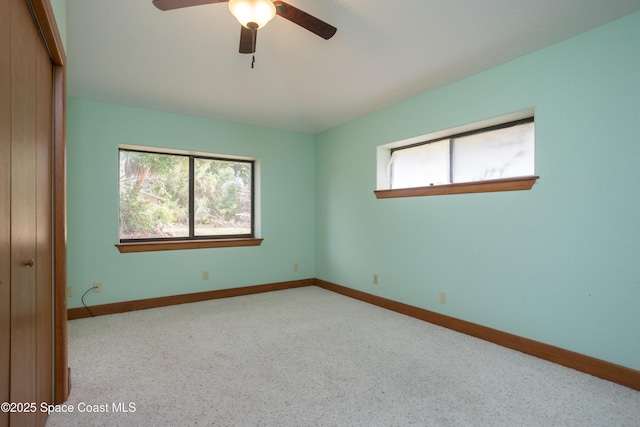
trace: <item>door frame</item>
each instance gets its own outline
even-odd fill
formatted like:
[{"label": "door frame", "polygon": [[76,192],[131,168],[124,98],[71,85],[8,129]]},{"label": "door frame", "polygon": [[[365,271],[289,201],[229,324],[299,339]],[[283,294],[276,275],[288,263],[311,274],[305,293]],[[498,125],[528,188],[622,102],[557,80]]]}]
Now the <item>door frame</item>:
[{"label": "door frame", "polygon": [[67,279],[66,260],[66,143],[65,138],[66,116],[66,56],[51,4],[49,0],[26,0],[34,14],[36,26],[49,53],[53,71],[53,96],[52,111],[53,133],[52,149],[53,161],[53,204],[52,208],[53,220],[53,303],[53,376],[54,382],[53,399],[55,404],[61,404],[67,400],[70,389],[67,346],[67,309],[66,286]]}]

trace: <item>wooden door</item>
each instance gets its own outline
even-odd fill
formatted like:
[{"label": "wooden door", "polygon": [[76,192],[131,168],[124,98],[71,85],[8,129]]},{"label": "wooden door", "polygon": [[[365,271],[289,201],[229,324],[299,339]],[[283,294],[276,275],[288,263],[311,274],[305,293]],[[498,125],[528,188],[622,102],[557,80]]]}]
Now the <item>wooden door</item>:
[{"label": "wooden door", "polygon": [[[37,43],[28,30],[31,25],[29,13],[25,13],[24,8],[12,4],[11,11],[11,346],[11,355],[10,402],[31,402],[36,395],[36,385],[34,373],[36,366],[36,270],[33,264],[38,262],[35,251],[36,235],[36,182],[35,178],[36,138],[36,63]],[[10,423],[17,424],[29,418],[28,414],[15,412],[10,414]]]},{"label": "wooden door", "polygon": [[0,425],[44,425],[47,416],[39,410],[40,403],[52,401],[52,182],[52,65],[47,51],[40,38],[25,0],[0,0],[1,53],[0,68],[0,177],[0,253],[2,257],[0,279],[0,363],[0,397],[2,402],[32,402],[37,404],[36,412],[22,412],[0,413]]},{"label": "wooden door", "polygon": [[[0,403],[9,401],[10,363],[10,283],[10,252],[10,211],[11,189],[10,185],[11,155],[11,99],[10,92],[11,72],[10,40],[11,42],[10,9],[9,0],[0,0]],[[8,414],[0,412],[0,426],[5,427],[8,423]]]}]

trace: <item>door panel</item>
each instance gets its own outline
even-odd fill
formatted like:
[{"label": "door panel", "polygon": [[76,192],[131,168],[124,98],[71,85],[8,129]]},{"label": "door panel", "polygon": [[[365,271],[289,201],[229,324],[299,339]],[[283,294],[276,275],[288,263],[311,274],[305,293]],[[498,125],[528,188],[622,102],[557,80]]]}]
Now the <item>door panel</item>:
[{"label": "door panel", "polygon": [[[36,57],[39,40],[33,29],[33,22],[28,9],[14,0],[11,10],[11,139],[12,143],[11,158],[11,338],[11,365],[10,402],[31,402],[36,396],[36,274],[38,262],[36,254],[36,109]],[[34,424],[35,414],[21,413],[10,413],[10,423],[15,425]],[[29,259],[33,266],[26,265]]]},{"label": "door panel", "polygon": [[[0,0],[0,402],[35,402],[39,406],[40,402],[52,402],[52,354],[53,240],[52,230],[53,207],[52,183],[53,171],[53,144],[52,121],[53,117],[52,66],[48,52],[41,40],[26,2],[22,0]],[[0,413],[0,426],[45,425],[47,415],[38,410],[34,413]]]},{"label": "door panel", "polygon": [[[10,125],[11,109],[11,99],[10,78],[11,74],[10,37],[10,5],[9,0],[0,0],[0,403],[9,401],[10,357],[10,250],[10,200],[11,142],[11,129]],[[0,412],[0,426],[6,426],[8,422],[8,414]]]},{"label": "door panel", "polygon": [[[11,10],[12,19],[11,26],[11,378],[10,393],[12,402],[30,402],[36,395],[36,273],[38,261],[36,255],[36,235],[35,231],[36,215],[35,191],[36,185],[36,121],[36,63],[35,59],[39,40],[34,37],[32,19],[26,7],[21,7],[14,1]],[[21,424],[31,417],[27,414],[11,413],[10,423]],[[28,260],[32,260],[33,266],[26,265]]]}]

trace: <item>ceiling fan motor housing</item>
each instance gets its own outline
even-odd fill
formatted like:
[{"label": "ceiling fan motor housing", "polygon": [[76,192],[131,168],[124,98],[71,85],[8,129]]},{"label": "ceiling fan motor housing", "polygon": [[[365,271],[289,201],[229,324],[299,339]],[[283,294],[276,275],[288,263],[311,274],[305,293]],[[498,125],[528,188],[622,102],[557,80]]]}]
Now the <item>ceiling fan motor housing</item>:
[{"label": "ceiling fan motor housing", "polygon": [[253,30],[264,27],[276,14],[276,8],[271,0],[229,0],[229,10],[244,27]]}]

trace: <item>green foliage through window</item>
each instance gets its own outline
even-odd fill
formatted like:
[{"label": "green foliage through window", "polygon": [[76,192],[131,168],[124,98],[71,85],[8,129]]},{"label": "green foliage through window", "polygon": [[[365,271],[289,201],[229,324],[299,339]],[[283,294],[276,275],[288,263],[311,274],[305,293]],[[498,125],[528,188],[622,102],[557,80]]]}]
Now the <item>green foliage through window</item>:
[{"label": "green foliage through window", "polygon": [[157,153],[120,149],[119,173],[120,197],[120,241],[159,239],[191,239],[237,237],[253,237],[253,161],[215,158],[177,154]]}]

